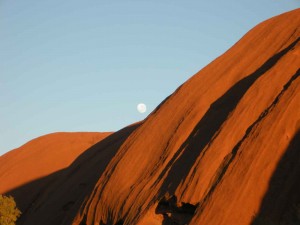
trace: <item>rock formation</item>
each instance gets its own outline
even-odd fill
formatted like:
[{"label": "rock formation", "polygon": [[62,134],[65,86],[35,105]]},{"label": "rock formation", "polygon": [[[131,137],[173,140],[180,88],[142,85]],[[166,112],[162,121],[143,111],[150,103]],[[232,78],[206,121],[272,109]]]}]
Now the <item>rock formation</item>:
[{"label": "rock formation", "polygon": [[[39,184],[49,183],[36,196],[32,204],[27,206],[19,224],[68,225],[186,225],[251,225],[256,217],[260,216],[276,220],[282,219],[291,207],[300,203],[300,70],[300,8],[264,21],[251,30],[230,49],[189,79],[161,104],[143,121],[125,128],[105,138],[79,156],[69,167],[41,178],[16,189],[19,194]],[[17,200],[23,203],[22,195]]]}]

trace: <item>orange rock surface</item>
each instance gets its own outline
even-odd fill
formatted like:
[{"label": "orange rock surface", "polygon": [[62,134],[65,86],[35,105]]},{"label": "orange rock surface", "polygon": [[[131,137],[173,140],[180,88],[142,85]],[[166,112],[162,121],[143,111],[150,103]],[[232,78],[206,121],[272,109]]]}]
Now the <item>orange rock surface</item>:
[{"label": "orange rock surface", "polygon": [[46,176],[52,173],[67,167],[83,152],[88,148],[95,144],[112,133],[84,132],[76,132],[72,133],[66,132],[59,132],[46,135],[35,139],[18,148],[7,153],[0,157],[0,180],[6,181],[0,183],[0,193],[4,193],[16,188],[29,182]]},{"label": "orange rock surface", "polygon": [[[188,80],[160,105],[143,121],[125,128],[109,136],[81,154],[69,167],[19,188],[10,193],[16,194],[19,202],[24,202],[23,194],[40,184],[49,184],[35,195],[34,201],[24,207],[25,212],[18,223],[28,225],[32,224],[115,225],[247,225],[251,225],[257,215],[279,221],[293,205],[300,203],[300,55],[300,8],[264,21],[251,30],[230,49]],[[11,158],[12,163],[17,159]],[[0,168],[0,175],[4,171]]]}]

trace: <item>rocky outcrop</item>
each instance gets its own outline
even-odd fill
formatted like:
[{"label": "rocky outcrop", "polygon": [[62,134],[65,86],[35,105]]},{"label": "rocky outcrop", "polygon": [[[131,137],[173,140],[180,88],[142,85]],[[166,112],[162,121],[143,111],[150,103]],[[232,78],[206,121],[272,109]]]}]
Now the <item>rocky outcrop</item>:
[{"label": "rocky outcrop", "polygon": [[44,182],[54,176],[55,181],[41,192],[20,220],[20,224],[111,225],[201,225],[251,225],[258,215],[275,221],[283,218],[291,207],[300,203],[299,184],[300,170],[299,139],[300,123],[300,8],[270,19],[260,24],[251,30],[230,49],[196,74],[181,86],[149,115],[144,121],[125,128],[109,136],[84,152],[68,168],[35,182]]}]

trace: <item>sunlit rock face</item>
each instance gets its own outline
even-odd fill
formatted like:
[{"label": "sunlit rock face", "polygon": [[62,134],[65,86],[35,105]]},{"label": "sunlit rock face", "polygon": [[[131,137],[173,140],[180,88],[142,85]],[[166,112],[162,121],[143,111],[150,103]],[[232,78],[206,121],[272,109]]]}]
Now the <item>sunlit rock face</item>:
[{"label": "sunlit rock face", "polygon": [[[129,136],[98,181],[93,191],[73,221],[73,224],[165,224],[216,225],[251,224],[255,215],[262,214],[269,218],[277,219],[285,214],[287,209],[300,199],[297,184],[300,172],[291,165],[298,165],[299,157],[293,157],[295,148],[299,149],[299,145],[290,145],[298,136],[300,121],[300,58],[298,53],[300,49],[300,9],[270,19],[260,24],[250,31],[229,50],[191,78],[178,89]],[[284,169],[278,170],[282,163]],[[279,182],[279,187],[272,187]]]},{"label": "sunlit rock face", "polygon": [[43,178],[40,182],[50,182],[46,188],[39,192],[20,220],[20,224],[32,224],[115,225],[251,225],[256,217],[265,217],[274,220],[279,220],[287,214],[289,209],[300,202],[299,186],[300,168],[299,144],[300,114],[300,56],[300,8],[270,19],[260,24],[251,30],[230,49],[192,77],[179,88],[160,105],[143,121],[125,128],[107,137],[83,153],[68,167],[59,173]]}]

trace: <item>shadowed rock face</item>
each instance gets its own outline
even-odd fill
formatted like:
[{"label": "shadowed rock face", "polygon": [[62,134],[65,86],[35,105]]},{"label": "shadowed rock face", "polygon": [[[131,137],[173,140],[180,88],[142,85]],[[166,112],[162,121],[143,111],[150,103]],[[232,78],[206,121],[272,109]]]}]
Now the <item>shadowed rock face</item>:
[{"label": "shadowed rock face", "polygon": [[[82,153],[73,158],[66,167],[61,169],[57,168],[49,175],[33,180],[29,180],[24,184],[18,187],[12,189],[5,193],[15,197],[18,207],[20,207],[22,214],[17,224],[62,224],[65,220],[69,221],[76,215],[85,199],[92,191],[97,181],[108,164],[117,152],[120,146],[126,138],[139,125],[138,123],[127,127],[115,133],[101,133],[101,138],[98,137],[98,142],[93,138],[94,144],[91,148],[81,150]],[[39,148],[48,144],[46,140],[51,139],[53,142],[50,148],[46,151],[42,148],[38,150],[29,148],[21,154],[25,156],[31,155],[30,160],[34,162],[38,160],[35,156],[35,151],[42,152],[50,157],[60,157],[64,158],[66,154],[82,144],[83,140],[79,138],[75,140],[71,137],[71,142],[61,134],[56,135],[64,137],[58,138],[49,137],[37,139]],[[12,176],[23,174],[27,160],[19,161],[19,165],[24,170],[9,174]],[[38,170],[44,167],[33,164],[29,164]],[[47,166],[49,162],[45,158],[41,165]],[[89,139],[88,134],[86,134],[86,139]],[[32,143],[26,144],[32,147]],[[58,148],[51,148],[56,145]],[[90,144],[85,147],[91,146],[91,141]],[[67,148],[62,148],[64,146]]]},{"label": "shadowed rock face", "polygon": [[33,190],[37,183],[48,183],[47,187],[37,193],[34,202],[28,208],[18,224],[113,225],[200,225],[250,225],[258,214],[278,221],[285,215],[288,209],[300,201],[299,186],[299,155],[300,105],[300,8],[270,19],[260,24],[250,31],[230,49],[192,77],[163,102],[152,114],[141,123],[126,128],[111,135],[84,152],[68,168],[36,181],[12,191],[20,196],[26,190]]},{"label": "shadowed rock face", "polygon": [[90,132],[59,132],[46,135],[35,139],[18,148],[11,151],[5,154],[0,157],[0,180],[4,180],[6,182],[0,182],[0,193],[4,193],[37,179],[44,177],[67,167],[82,153],[88,148],[95,144],[112,133],[106,132],[107,133]]},{"label": "shadowed rock face", "polygon": [[[59,173],[67,167],[81,154],[88,148],[95,144],[112,133],[82,132],[75,132],[73,133],[61,132],[43,136],[35,139],[18,148],[7,153],[0,157],[0,193],[11,194],[16,199],[18,207],[20,208],[24,216],[26,215],[28,208],[32,206],[42,191],[49,187],[49,186],[55,179],[55,174]],[[72,202],[69,202],[64,209],[69,208]]]}]

